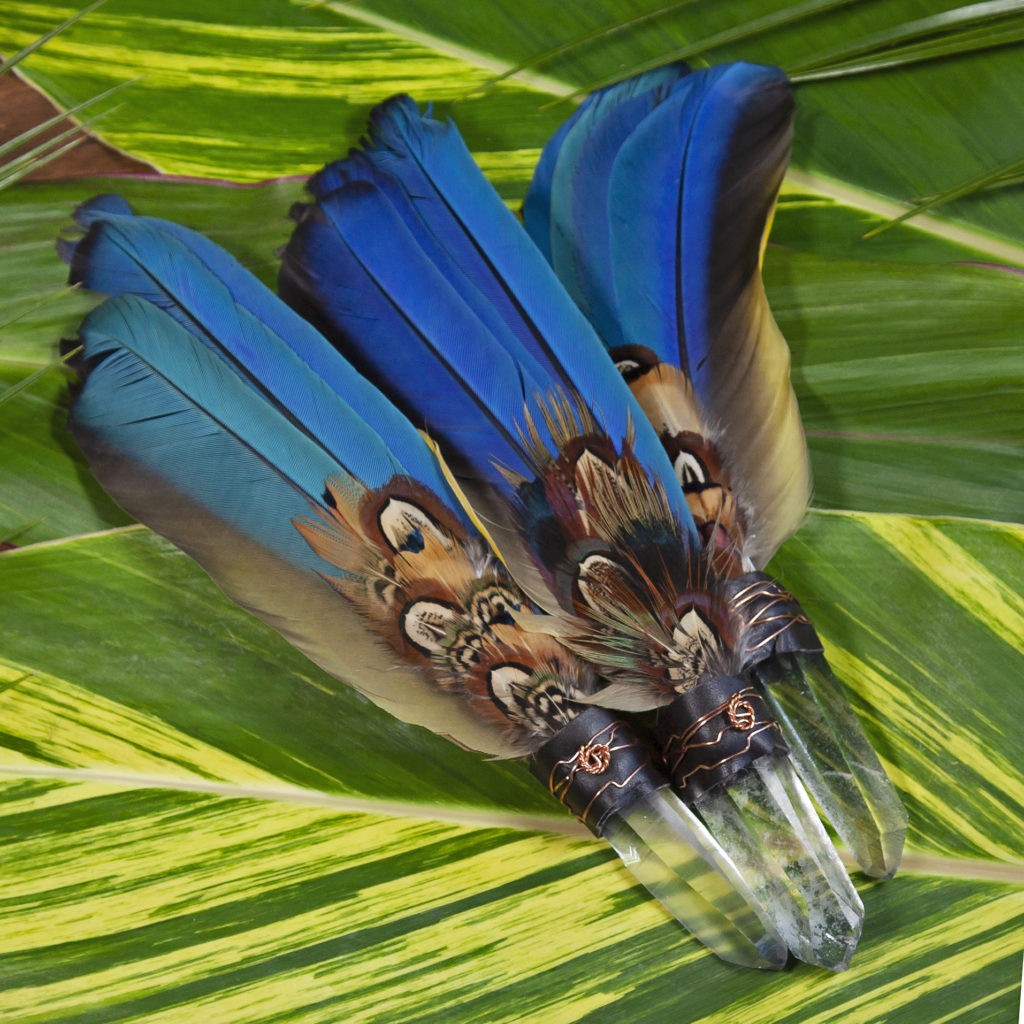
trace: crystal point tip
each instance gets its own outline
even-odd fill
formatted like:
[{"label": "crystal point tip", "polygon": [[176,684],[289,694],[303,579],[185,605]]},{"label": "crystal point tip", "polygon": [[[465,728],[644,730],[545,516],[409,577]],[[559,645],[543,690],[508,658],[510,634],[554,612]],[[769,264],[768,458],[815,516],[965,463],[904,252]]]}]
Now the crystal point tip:
[{"label": "crystal point tip", "polygon": [[797,958],[830,970],[845,970],[857,945],[863,921],[863,906],[785,756],[759,758],[750,770],[701,799],[695,808],[742,872],[764,912]]},{"label": "crystal point tip", "polygon": [[602,836],[612,845],[628,869],[662,904],[681,923],[722,960],[743,966],[767,970],[781,970],[789,960],[786,943],[767,919],[736,867],[696,816],[667,788],[644,794],[640,799],[611,817],[602,826]]},{"label": "crystal point tip", "polygon": [[860,849],[851,849],[863,872],[869,877],[882,880],[892,878],[900,866],[907,830],[905,826],[901,828],[879,833],[872,842],[859,844]]},{"label": "crystal point tip", "polygon": [[657,898],[665,908],[720,958],[740,965],[764,969],[779,969],[786,963],[786,944],[766,917],[738,870],[697,816],[671,792],[667,779],[653,765],[651,753],[630,725],[606,709],[593,706],[572,720],[535,752],[530,769],[557,799],[574,812],[597,835],[609,842],[629,871]]},{"label": "crystal point tip", "polygon": [[906,810],[872,747],[840,683],[832,673],[823,655],[799,654],[770,659],[757,669],[774,716],[780,723],[798,773],[863,870],[869,877],[890,878],[899,867],[907,825]]}]

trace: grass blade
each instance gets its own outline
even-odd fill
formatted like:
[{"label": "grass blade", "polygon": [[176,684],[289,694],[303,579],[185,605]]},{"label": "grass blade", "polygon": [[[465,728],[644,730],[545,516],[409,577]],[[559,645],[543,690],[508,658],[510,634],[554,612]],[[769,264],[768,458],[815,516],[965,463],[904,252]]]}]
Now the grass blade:
[{"label": "grass blade", "polygon": [[893,27],[840,48],[816,55],[786,70],[795,82],[814,81],[884,69],[1016,43],[1024,37],[1024,0],[987,0]]},{"label": "grass blade", "polygon": [[718,48],[758,36],[851,4],[859,3],[863,0],[805,0],[805,1],[706,37],[680,48],[662,53],[652,60],[641,62],[604,79],[589,82],[566,96],[543,106],[542,111],[567,100],[574,100],[585,94],[675,61],[691,59]]},{"label": "grass blade", "polygon": [[949,189],[916,203],[902,214],[876,227],[862,236],[866,239],[874,237],[925,212],[981,191],[1010,187],[1024,183],[1024,158],[1019,158],[995,169],[973,177]]},{"label": "grass blade", "polygon": [[71,107],[36,125],[17,136],[0,145],[0,158],[17,150],[34,138],[68,118],[109,97],[141,79],[134,80],[121,83]]},{"label": "grass blade", "polygon": [[611,37],[629,29],[637,27],[692,4],[697,0],[678,0],[676,2],[636,16],[590,31],[528,58],[512,66],[498,75],[483,83],[475,95],[483,95],[501,82],[524,71],[538,68],[558,57]]},{"label": "grass blade", "polygon": [[0,63],[0,75],[7,72],[54,37],[63,32],[103,4],[107,0],[92,0],[94,1],[63,22],[46,32],[24,48]]},{"label": "grass blade", "polygon": [[59,358],[29,374],[12,385],[0,394],[0,407],[34,385],[40,379],[52,370],[64,365],[81,351],[80,346],[71,350]]}]

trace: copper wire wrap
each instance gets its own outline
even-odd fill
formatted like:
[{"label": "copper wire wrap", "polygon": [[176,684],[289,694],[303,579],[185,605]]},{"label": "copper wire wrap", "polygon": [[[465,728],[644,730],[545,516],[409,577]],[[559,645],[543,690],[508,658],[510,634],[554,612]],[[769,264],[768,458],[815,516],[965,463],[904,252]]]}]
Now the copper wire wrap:
[{"label": "copper wire wrap", "polygon": [[531,770],[547,787],[554,797],[597,834],[609,816],[623,810],[645,793],[664,787],[667,781],[655,768],[650,750],[629,724],[607,709],[592,707],[572,721],[537,751],[532,760]]},{"label": "copper wire wrap", "polygon": [[780,583],[765,573],[753,572],[731,582],[728,589],[729,606],[740,622],[743,641],[742,657],[744,668],[755,664],[778,653],[821,653],[823,648],[811,622],[796,599],[783,588]]},{"label": "copper wire wrap", "polygon": [[679,698],[664,711],[656,732],[660,752],[674,788],[688,802],[694,802],[709,790],[724,783],[760,756],[785,751],[778,723],[772,718],[766,703],[757,687],[744,684],[740,679],[723,676],[707,681],[695,690]]},{"label": "copper wire wrap", "polygon": [[583,744],[578,751],[578,763],[581,771],[594,775],[602,774],[609,766],[611,762],[611,748],[606,743]]}]

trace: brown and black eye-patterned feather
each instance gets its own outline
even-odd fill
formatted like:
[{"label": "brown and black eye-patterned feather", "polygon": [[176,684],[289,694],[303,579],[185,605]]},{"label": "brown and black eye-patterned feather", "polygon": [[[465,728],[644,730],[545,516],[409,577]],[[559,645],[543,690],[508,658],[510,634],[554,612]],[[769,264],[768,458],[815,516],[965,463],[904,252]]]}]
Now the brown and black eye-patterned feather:
[{"label": "brown and black eye-patterned feather", "polygon": [[317,555],[340,571],[324,578],[357,609],[403,661],[421,667],[442,690],[462,697],[484,719],[505,729],[511,752],[523,755],[534,750],[585,709],[599,685],[593,669],[544,633],[530,633],[516,623],[516,615],[526,609],[526,599],[480,536],[471,532],[430,492],[409,478],[396,478],[373,492],[343,480],[327,481],[325,500],[316,517],[296,520],[295,525]]},{"label": "brown and black eye-patterned feather", "polygon": [[743,555],[750,512],[742,507],[735,492],[712,428],[699,408],[691,382],[679,367],[659,360],[652,350],[633,345],[613,349],[610,354],[669,455],[696,526],[707,549],[712,554],[715,573],[733,578],[745,572]]},{"label": "brown and black eye-patterned feather", "polygon": [[716,561],[685,536],[660,484],[652,481],[636,456],[628,433],[618,450],[581,401],[563,394],[549,397],[540,407],[544,425],[558,452],[553,457],[532,417],[528,417],[523,431],[533,476],[507,475],[517,494],[518,531],[534,538],[535,561],[564,612],[553,612],[549,627],[569,647],[595,664],[611,683],[593,699],[606,706],[638,711],[668,702],[678,693],[693,689],[704,676],[736,671],[735,631]]}]

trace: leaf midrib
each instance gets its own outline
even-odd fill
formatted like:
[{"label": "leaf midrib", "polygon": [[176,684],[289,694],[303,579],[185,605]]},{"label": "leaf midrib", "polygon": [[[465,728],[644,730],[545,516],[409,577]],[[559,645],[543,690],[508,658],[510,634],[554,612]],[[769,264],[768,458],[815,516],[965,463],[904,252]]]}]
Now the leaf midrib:
[{"label": "leaf midrib", "polygon": [[[491,828],[530,832],[545,832],[582,840],[599,841],[576,820],[563,815],[529,815],[493,812],[471,807],[440,807],[331,794],[321,791],[285,786],[280,788],[236,785],[205,780],[174,779],[109,771],[52,767],[0,767],[0,777],[44,779],[69,783],[107,784],[129,790],[155,790],[212,795],[229,799],[252,800],[334,809],[339,812],[428,821],[474,828]],[[910,850],[905,853],[900,868],[900,874],[916,874],[1004,884],[1024,885],[1024,863],[1011,863],[939,856]],[[845,848],[837,846],[841,858],[848,867],[856,869],[855,861]]]}]

